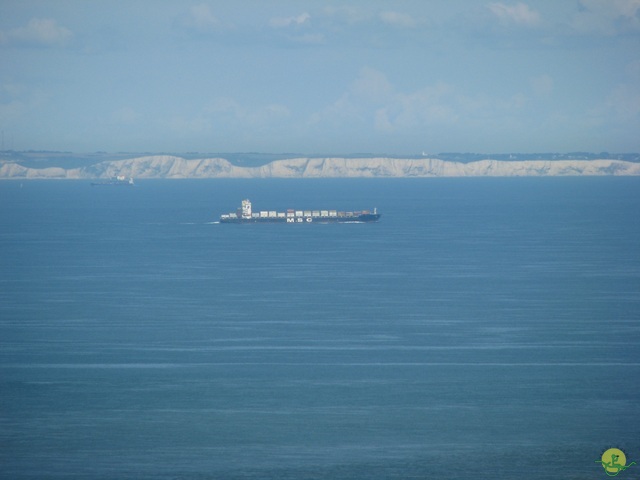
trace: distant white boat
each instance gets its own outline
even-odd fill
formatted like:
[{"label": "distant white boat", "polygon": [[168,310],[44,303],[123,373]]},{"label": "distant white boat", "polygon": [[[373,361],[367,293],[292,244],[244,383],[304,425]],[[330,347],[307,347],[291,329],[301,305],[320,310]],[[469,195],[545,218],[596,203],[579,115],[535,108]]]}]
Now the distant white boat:
[{"label": "distant white boat", "polygon": [[107,181],[99,182],[92,182],[91,186],[134,186],[134,181],[132,177],[128,178],[124,176],[116,176]]}]

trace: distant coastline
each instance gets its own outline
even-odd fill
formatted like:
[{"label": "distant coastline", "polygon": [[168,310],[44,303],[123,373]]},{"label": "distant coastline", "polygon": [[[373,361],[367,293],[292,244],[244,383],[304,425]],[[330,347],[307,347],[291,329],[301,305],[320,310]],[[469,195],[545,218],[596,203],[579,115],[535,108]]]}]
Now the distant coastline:
[{"label": "distant coastline", "polygon": [[139,155],[98,153],[85,155],[56,152],[11,152],[0,155],[0,179],[109,179],[120,175],[140,179],[254,178],[392,178],[415,177],[503,177],[558,176],[640,176],[640,154],[634,154],[504,154],[490,155],[474,154],[445,154],[397,157],[393,156],[369,156],[365,154],[345,156],[307,156],[292,154],[250,154],[204,155],[200,158],[197,154],[178,155]]}]

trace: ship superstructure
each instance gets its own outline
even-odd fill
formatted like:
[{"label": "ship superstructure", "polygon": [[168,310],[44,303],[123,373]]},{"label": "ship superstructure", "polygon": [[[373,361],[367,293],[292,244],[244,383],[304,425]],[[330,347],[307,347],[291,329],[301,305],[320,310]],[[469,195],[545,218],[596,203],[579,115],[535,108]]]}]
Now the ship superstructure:
[{"label": "ship superstructure", "polygon": [[368,210],[356,211],[316,210],[303,210],[289,209],[283,212],[263,210],[254,213],[250,200],[246,199],[242,201],[241,207],[234,212],[221,215],[220,219],[220,223],[289,223],[293,224],[312,223],[346,223],[350,222],[359,223],[377,222],[381,216],[374,207],[373,211]]}]

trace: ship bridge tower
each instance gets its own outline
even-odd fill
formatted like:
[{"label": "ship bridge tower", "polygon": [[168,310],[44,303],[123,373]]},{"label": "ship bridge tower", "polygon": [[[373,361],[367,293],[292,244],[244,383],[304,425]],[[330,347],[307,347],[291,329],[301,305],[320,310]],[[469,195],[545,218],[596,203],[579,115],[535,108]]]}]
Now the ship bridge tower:
[{"label": "ship bridge tower", "polygon": [[242,201],[242,218],[245,219],[250,219],[252,216],[252,208],[251,203],[249,199],[246,199]]}]

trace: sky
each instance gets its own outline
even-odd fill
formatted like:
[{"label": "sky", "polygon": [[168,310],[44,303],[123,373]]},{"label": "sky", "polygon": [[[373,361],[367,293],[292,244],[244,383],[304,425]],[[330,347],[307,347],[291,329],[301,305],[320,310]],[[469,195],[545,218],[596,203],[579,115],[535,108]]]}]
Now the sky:
[{"label": "sky", "polygon": [[625,153],[640,151],[640,0],[324,0],[0,0],[0,124],[3,149],[87,152],[282,152],[339,154],[364,153],[420,155],[439,152],[518,153],[587,151]]}]

